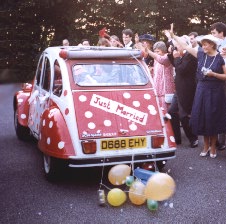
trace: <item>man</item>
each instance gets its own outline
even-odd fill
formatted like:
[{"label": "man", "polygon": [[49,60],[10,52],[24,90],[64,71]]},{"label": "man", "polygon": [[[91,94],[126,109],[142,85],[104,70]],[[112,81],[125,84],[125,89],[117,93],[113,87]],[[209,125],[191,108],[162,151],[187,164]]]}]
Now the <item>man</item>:
[{"label": "man", "polygon": [[122,37],[124,45],[124,48],[131,49],[133,48],[134,44],[132,41],[133,33],[131,29],[124,29],[122,32]]},{"label": "man", "polygon": [[90,43],[88,39],[83,39],[82,41],[82,45],[85,46],[90,46]]},{"label": "man", "polygon": [[[219,39],[218,50],[221,54],[226,62],[226,49],[225,51],[226,45],[226,24],[225,24],[221,22],[217,22],[217,23],[212,24],[210,28],[211,32],[211,34]],[[218,150],[224,150],[226,148],[225,143],[225,134],[219,134],[218,136],[217,147],[218,145]],[[225,94],[226,92],[226,85],[225,87]]]},{"label": "man", "polygon": [[65,46],[69,46],[69,42],[68,39],[64,39],[62,42],[62,45]]},{"label": "man", "polygon": [[217,22],[217,23],[212,24],[210,28],[211,32],[211,33],[213,36],[218,38],[219,39],[218,50],[221,52],[222,51],[225,46],[226,48],[226,24],[225,24],[221,22]]},{"label": "man", "polygon": [[188,34],[189,38],[190,38],[190,42],[193,48],[197,49],[197,50],[201,49],[201,48],[198,43],[196,39],[196,38],[198,35],[198,33],[196,32],[192,32]]},{"label": "man", "polygon": [[[198,146],[198,136],[193,134],[189,123],[190,122],[190,118],[192,107],[194,97],[196,88],[196,79],[197,59],[187,52],[185,52],[181,46],[176,43],[172,43],[174,44],[174,49],[171,54],[168,55],[170,60],[174,66],[176,74],[175,78],[175,82],[176,92],[174,95],[172,102],[168,111],[172,118],[171,121],[172,126],[175,136],[175,140],[177,144],[181,144],[181,139],[180,122],[182,126],[184,131],[184,132],[190,143],[190,147],[193,148]],[[184,37],[180,37],[189,44],[188,40]]]}]

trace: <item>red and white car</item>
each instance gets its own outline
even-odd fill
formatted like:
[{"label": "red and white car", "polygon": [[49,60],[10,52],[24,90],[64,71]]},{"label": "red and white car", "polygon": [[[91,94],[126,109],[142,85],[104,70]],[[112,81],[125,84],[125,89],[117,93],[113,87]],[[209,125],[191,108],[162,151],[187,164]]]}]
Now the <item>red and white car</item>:
[{"label": "red and white car", "polygon": [[162,161],[175,158],[176,144],[169,120],[164,118],[165,111],[160,108],[149,70],[142,58],[142,53],[138,50],[114,48],[87,47],[50,47],[45,50],[40,57],[33,83],[27,83],[23,85],[22,90],[17,92],[14,97],[15,125],[16,133],[19,139],[26,140],[33,136],[37,139],[39,148],[44,154],[44,168],[47,178],[52,178],[59,172],[63,165],[74,167],[88,167],[120,164],[143,163],[154,161],[160,166]]}]

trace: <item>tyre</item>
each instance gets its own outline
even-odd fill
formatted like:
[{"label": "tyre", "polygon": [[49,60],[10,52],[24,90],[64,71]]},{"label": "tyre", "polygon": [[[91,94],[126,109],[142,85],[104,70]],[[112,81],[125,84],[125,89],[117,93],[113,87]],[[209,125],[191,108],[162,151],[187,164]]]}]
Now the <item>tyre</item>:
[{"label": "tyre", "polygon": [[59,179],[64,175],[62,174],[66,171],[67,163],[65,161],[55,158],[52,157],[48,155],[44,154],[43,155],[44,169],[45,177],[46,177],[48,181],[54,181]]},{"label": "tyre", "polygon": [[27,127],[20,125],[19,121],[18,120],[18,113],[17,108],[14,112],[14,125],[15,129],[18,139],[25,141],[27,141],[31,140],[31,138],[30,129]]}]

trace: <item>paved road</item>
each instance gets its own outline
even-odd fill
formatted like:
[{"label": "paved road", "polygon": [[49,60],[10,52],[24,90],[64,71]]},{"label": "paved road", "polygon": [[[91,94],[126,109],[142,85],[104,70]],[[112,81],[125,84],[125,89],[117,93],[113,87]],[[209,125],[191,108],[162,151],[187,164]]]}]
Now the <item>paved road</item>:
[{"label": "paved road", "polygon": [[[114,208],[108,205],[102,207],[98,205],[97,192],[101,178],[103,183],[110,187],[107,179],[101,177],[102,169],[90,169],[69,170],[63,179],[55,183],[50,183],[46,181],[43,174],[42,161],[42,155],[38,150],[34,142],[22,142],[17,139],[14,131],[12,99],[14,92],[19,89],[19,85],[0,85],[0,154],[0,223],[9,224],[73,224],[79,223],[94,224],[116,223],[120,224],[131,223],[141,224],[160,223],[226,223],[226,151],[219,152],[217,159],[205,158],[200,158],[199,155],[202,145],[195,149],[188,148],[188,140],[183,139],[183,144],[177,149],[177,158],[168,162],[163,172],[168,172],[175,180],[177,187],[175,195],[167,201],[159,203],[159,209],[155,212],[149,211],[146,205],[138,206],[133,205],[128,199],[123,206]],[[108,176],[106,167],[104,170],[104,177]]]}]

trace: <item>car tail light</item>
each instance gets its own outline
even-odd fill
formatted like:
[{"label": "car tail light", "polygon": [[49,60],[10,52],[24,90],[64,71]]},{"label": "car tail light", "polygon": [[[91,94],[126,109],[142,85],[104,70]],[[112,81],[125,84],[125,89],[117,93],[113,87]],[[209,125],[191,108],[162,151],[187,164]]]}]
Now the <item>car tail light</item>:
[{"label": "car tail light", "polygon": [[96,141],[82,141],[81,143],[82,145],[82,149],[84,154],[92,154],[96,153],[96,147],[97,149],[96,145]]},{"label": "car tail light", "polygon": [[152,148],[161,148],[162,144],[163,146],[164,140],[164,136],[151,136],[151,144]]}]

